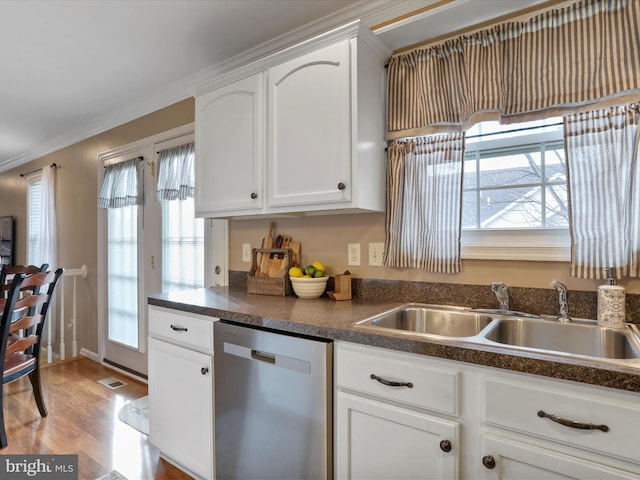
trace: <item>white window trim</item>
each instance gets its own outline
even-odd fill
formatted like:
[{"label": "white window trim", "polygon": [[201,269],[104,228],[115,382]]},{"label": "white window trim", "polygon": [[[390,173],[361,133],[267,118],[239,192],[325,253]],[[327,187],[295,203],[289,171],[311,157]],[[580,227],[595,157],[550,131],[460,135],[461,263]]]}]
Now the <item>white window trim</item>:
[{"label": "white window trim", "polygon": [[555,261],[563,262],[570,261],[571,249],[569,229],[530,229],[508,230],[478,230],[464,229],[461,236],[461,259],[500,260]]}]

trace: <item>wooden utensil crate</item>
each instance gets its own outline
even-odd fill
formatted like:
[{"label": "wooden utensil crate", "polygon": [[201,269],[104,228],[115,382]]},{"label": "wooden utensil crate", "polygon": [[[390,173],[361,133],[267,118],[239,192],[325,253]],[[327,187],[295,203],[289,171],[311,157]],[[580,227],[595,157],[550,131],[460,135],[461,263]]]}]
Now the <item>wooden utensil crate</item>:
[{"label": "wooden utensil crate", "polygon": [[280,296],[287,296],[293,293],[292,286],[289,278],[288,271],[291,266],[292,250],[288,248],[280,249],[260,249],[254,248],[252,251],[252,265],[247,278],[247,293]]}]

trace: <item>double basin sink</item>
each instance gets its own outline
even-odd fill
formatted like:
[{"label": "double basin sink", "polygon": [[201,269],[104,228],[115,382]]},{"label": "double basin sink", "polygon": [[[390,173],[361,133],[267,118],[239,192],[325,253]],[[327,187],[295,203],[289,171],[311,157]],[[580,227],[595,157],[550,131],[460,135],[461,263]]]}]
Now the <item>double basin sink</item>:
[{"label": "double basin sink", "polygon": [[475,310],[463,307],[442,306],[412,303],[394,309],[356,323],[356,326],[378,330],[395,331],[436,338],[447,338],[470,343],[490,345],[548,354],[592,359],[624,364],[640,364],[640,330],[636,325],[628,324],[623,328],[610,328],[598,326],[597,322],[590,320],[574,319],[570,322],[560,322],[554,317],[545,318],[521,312],[484,309]]}]

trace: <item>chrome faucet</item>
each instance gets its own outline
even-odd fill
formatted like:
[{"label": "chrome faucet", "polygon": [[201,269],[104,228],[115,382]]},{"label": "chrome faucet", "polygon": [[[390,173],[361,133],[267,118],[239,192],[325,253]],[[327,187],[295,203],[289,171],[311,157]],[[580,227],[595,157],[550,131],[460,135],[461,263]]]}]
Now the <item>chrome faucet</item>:
[{"label": "chrome faucet", "polygon": [[555,288],[559,292],[560,315],[558,318],[558,321],[563,322],[572,322],[568,314],[567,289],[565,285],[554,278],[551,282],[551,286]]},{"label": "chrome faucet", "polygon": [[509,296],[508,289],[507,285],[501,282],[492,282],[491,287],[492,292],[496,295],[500,305],[500,309],[504,312],[509,311]]}]

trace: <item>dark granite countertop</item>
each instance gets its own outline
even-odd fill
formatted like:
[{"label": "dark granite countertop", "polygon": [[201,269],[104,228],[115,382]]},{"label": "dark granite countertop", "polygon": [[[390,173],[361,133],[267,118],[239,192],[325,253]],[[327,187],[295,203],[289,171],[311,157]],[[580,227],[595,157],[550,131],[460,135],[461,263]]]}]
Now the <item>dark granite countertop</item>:
[{"label": "dark granite countertop", "polygon": [[248,294],[245,289],[234,287],[216,287],[152,295],[148,297],[148,304],[215,317],[246,324],[292,333],[345,341],[480,365],[636,392],[640,392],[640,368],[615,364],[542,354],[452,340],[429,338],[390,331],[381,333],[353,326],[353,323],[393,308],[405,302],[354,298],[348,301],[333,301],[326,297],[311,300],[294,297],[282,297]]}]

